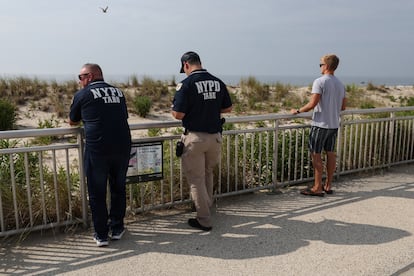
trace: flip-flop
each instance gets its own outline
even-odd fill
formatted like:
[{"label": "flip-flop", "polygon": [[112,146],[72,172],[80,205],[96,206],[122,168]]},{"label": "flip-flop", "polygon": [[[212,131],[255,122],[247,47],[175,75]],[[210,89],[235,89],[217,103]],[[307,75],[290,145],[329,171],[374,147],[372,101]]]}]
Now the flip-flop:
[{"label": "flip-flop", "polygon": [[307,189],[302,190],[299,192],[303,195],[312,196],[316,196],[323,197],[324,195],[324,193],[320,193],[314,192],[310,189],[309,188]]},{"label": "flip-flop", "polygon": [[334,191],[332,189],[328,190],[323,189],[325,190],[323,191],[327,194],[333,194]]}]

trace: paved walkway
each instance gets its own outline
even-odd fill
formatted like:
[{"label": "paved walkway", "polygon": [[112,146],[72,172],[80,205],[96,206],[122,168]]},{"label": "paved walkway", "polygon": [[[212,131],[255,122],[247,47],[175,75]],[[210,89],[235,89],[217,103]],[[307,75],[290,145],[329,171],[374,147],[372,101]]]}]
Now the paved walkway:
[{"label": "paved walkway", "polygon": [[376,275],[414,275],[414,165],[407,165],[380,172],[355,176],[344,176],[334,184],[335,193],[324,198],[303,196],[298,193],[299,186],[286,189],[279,195],[268,195],[263,192],[219,200],[215,211],[213,232],[207,233],[191,229],[185,223],[193,214],[187,210],[178,212],[167,212],[139,218],[134,222],[128,224],[128,231],[122,240],[110,243],[109,247],[97,248],[91,237],[91,230],[86,231],[78,230],[63,234],[50,232],[33,234],[18,243],[15,238],[3,241],[0,253],[0,275],[209,275]]}]

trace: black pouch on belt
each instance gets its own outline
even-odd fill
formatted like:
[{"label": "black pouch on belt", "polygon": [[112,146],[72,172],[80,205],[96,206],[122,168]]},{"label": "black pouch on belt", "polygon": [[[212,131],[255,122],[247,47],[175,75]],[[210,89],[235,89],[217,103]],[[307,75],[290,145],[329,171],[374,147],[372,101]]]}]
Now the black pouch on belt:
[{"label": "black pouch on belt", "polygon": [[176,145],[176,156],[179,157],[183,154],[184,147],[184,143],[182,141],[178,141]]}]

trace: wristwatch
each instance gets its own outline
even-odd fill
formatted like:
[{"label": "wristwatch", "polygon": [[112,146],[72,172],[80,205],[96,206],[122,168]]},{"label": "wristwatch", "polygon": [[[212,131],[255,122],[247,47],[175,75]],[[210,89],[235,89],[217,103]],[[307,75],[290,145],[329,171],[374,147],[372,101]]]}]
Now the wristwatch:
[{"label": "wristwatch", "polygon": [[297,109],[296,112],[298,115],[300,113],[300,109]]}]

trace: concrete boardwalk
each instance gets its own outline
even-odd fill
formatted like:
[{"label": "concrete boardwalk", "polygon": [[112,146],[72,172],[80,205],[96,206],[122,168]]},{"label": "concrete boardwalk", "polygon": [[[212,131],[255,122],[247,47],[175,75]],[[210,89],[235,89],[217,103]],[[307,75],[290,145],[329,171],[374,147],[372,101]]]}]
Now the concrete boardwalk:
[{"label": "concrete boardwalk", "polygon": [[344,176],[334,183],[335,194],[323,197],[307,197],[299,194],[299,186],[286,189],[279,195],[268,195],[263,192],[229,198],[220,199],[215,210],[213,232],[207,233],[190,229],[185,222],[194,215],[187,210],[162,212],[156,215],[146,215],[127,225],[128,231],[122,240],[110,243],[108,247],[98,249],[91,237],[91,229],[87,231],[77,230],[62,235],[51,232],[32,234],[21,242],[17,242],[15,237],[2,242],[0,254],[0,275],[207,275],[376,275],[414,275],[414,165],[406,165],[379,172],[355,176]]}]

